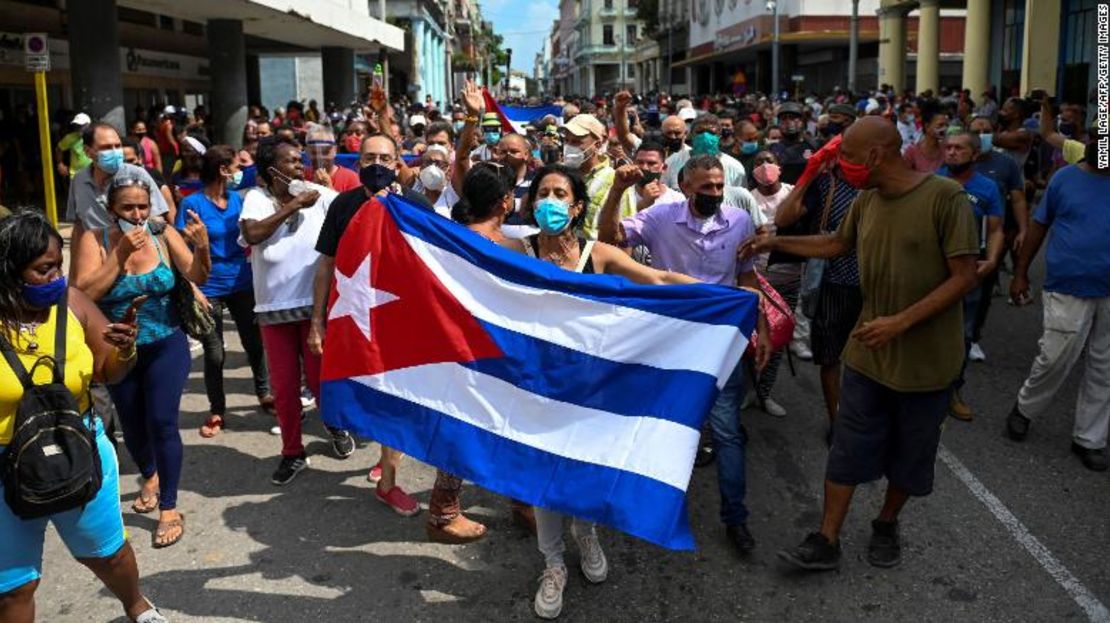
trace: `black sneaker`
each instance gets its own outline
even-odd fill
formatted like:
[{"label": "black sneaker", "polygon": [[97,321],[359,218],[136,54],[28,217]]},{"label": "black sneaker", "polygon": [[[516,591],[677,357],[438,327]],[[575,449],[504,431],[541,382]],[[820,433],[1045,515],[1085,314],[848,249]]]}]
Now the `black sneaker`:
[{"label": "black sneaker", "polygon": [[352,436],[347,431],[340,429],[328,427],[328,432],[331,434],[333,451],[338,459],[342,460],[351,456],[355,449],[355,442]]},{"label": "black sneaker", "polygon": [[898,533],[898,521],[886,522],[877,519],[872,521],[872,535],[870,540],[867,558],[870,564],[877,567],[888,568],[895,567],[901,563],[901,552],[900,539]]},{"label": "black sneaker", "polygon": [[1094,449],[1086,448],[1072,441],[1071,448],[1072,452],[1078,455],[1083,465],[1090,470],[1099,472],[1106,471],[1109,467],[1105,448],[1099,449]]},{"label": "black sneaker", "polygon": [[271,480],[272,484],[282,486],[287,484],[294,480],[297,475],[308,467],[309,462],[305,454],[297,456],[283,456],[278,468],[273,474]]},{"label": "black sneaker", "polygon": [[716,457],[715,451],[712,443],[708,442],[699,444],[694,463],[694,467],[704,467],[710,465],[715,461]]},{"label": "black sneaker", "polygon": [[1007,433],[1010,438],[1015,441],[1023,441],[1027,436],[1030,425],[1030,419],[1021,414],[1018,406],[1016,403],[1007,417],[1006,423]]},{"label": "black sneaker", "polygon": [[841,557],[840,543],[831,544],[825,536],[817,532],[808,535],[800,545],[792,549],[779,551],[778,555],[780,559],[800,569],[814,571],[838,569]]},{"label": "black sneaker", "polygon": [[740,524],[726,527],[726,536],[738,553],[742,554],[746,554],[752,551],[756,547],[756,542],[745,524]]}]

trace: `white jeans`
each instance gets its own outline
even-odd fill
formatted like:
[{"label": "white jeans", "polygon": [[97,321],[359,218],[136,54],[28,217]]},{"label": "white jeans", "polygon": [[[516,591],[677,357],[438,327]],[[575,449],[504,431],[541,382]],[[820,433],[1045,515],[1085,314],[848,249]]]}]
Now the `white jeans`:
[{"label": "white jeans", "polygon": [[[565,551],[565,544],[563,538],[564,527],[563,523],[564,515],[560,513],[538,507],[534,507],[537,532],[537,542],[539,551],[544,555],[546,567],[565,566],[563,555]],[[584,526],[589,534],[595,534],[596,524],[579,520],[576,518],[572,520],[576,529],[581,530]]]},{"label": "white jeans", "polygon": [[1075,410],[1074,441],[1085,448],[1098,449],[1106,446],[1108,429],[1110,422],[1110,297],[1087,299],[1054,292],[1044,292],[1044,333],[1039,342],[1040,352],[1034,361],[1032,368],[1018,395],[1018,406],[1021,413],[1030,419],[1040,416],[1050,407],[1057,392],[1086,347],[1086,364]]}]

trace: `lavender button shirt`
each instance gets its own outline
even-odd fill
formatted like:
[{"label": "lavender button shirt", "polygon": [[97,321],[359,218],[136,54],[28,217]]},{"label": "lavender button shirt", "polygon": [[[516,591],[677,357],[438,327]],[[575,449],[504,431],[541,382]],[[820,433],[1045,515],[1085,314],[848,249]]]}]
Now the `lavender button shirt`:
[{"label": "lavender button shirt", "polygon": [[754,270],[752,260],[741,262],[737,260],[737,251],[740,245],[756,233],[751,218],[743,209],[725,204],[704,226],[690,213],[687,200],[665,203],[658,204],[621,221],[628,246],[644,245],[650,250],[653,268],[682,273],[707,283],[736,285],[738,275]]}]

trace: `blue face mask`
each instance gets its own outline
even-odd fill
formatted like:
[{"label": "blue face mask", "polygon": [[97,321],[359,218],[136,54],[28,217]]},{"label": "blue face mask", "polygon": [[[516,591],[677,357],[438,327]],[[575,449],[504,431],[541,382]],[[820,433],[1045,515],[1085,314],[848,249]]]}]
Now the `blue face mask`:
[{"label": "blue face mask", "polygon": [[97,166],[106,173],[111,174],[115,174],[120,168],[124,161],[124,155],[122,148],[108,149],[97,152]]},{"label": "blue face mask", "polygon": [[238,170],[233,174],[228,182],[228,190],[235,190],[239,188],[243,180],[244,174],[243,170]]},{"label": "blue face mask", "polygon": [[494,132],[485,132],[484,137],[485,143],[489,146],[495,145],[499,142],[501,138],[501,134],[498,130]]},{"label": "blue face mask", "polygon": [[461,132],[465,125],[465,121],[461,120],[457,120],[453,122],[453,126],[456,133]]},{"label": "blue face mask", "polygon": [[66,277],[62,276],[44,284],[23,284],[21,289],[23,298],[26,303],[33,308],[40,309],[48,308],[56,303],[66,291],[68,286]]},{"label": "blue face mask", "polygon": [[987,152],[991,150],[993,146],[993,134],[989,133],[980,134],[981,152]]},{"label": "blue face mask", "polygon": [[759,143],[755,141],[744,141],[741,146],[741,153],[745,155],[753,155],[759,151]]},{"label": "blue face mask", "polygon": [[696,156],[699,155],[717,155],[720,153],[719,142],[720,140],[718,136],[709,132],[702,132],[694,136],[692,143],[692,154]]},{"label": "blue face mask", "polygon": [[542,232],[548,235],[556,235],[564,231],[570,223],[569,206],[567,202],[555,198],[549,197],[539,201],[534,211],[534,216],[538,226]]}]

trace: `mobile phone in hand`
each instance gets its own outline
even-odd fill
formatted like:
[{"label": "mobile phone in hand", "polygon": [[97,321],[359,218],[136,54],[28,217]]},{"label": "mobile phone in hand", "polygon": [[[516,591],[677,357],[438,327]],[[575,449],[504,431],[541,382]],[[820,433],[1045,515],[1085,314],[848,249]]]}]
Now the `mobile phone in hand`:
[{"label": "mobile phone in hand", "polygon": [[137,320],[137,314],[139,309],[146,301],[149,298],[148,295],[141,295],[133,299],[120,322],[123,324],[127,324],[134,325]]}]

